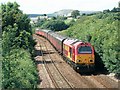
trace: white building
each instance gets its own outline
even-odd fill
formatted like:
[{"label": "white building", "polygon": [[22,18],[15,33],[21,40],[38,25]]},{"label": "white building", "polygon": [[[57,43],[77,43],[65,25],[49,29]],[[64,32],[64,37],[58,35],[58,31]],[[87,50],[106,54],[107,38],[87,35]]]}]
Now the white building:
[{"label": "white building", "polygon": [[31,19],[30,23],[37,23],[38,17],[33,17],[35,18],[29,18]]}]

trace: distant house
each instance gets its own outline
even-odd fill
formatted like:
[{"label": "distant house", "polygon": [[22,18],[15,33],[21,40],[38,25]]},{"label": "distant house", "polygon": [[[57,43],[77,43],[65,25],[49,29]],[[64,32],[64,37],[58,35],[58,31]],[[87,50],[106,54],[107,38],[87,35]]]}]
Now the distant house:
[{"label": "distant house", "polygon": [[48,16],[39,16],[40,19],[48,19]]},{"label": "distant house", "polygon": [[29,18],[31,19],[30,23],[37,23],[38,17],[31,17],[33,18]]},{"label": "distant house", "polygon": [[71,13],[68,13],[67,15],[67,19],[73,19]]},{"label": "distant house", "polygon": [[72,16],[70,12],[69,14],[68,12],[67,17],[71,17]]}]

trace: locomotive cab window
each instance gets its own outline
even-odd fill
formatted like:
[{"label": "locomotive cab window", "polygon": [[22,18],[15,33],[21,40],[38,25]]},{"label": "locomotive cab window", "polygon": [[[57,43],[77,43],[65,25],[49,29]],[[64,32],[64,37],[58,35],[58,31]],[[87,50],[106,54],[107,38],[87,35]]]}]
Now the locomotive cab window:
[{"label": "locomotive cab window", "polygon": [[92,53],[92,50],[90,46],[82,46],[78,48],[78,54],[88,53]]}]

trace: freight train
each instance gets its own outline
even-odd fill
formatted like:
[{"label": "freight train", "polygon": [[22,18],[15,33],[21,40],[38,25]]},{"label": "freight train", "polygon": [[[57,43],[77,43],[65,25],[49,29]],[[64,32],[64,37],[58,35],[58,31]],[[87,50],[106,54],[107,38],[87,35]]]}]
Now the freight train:
[{"label": "freight train", "polygon": [[60,35],[50,30],[45,30],[37,28],[35,32],[38,35],[42,36],[48,40],[58,51],[59,52],[65,57],[66,57],[67,62],[69,62],[69,64],[73,66],[73,67],[76,71],[85,72],[94,72],[95,68],[95,60],[94,49],[92,45],[90,43],[81,41],[81,40],[71,38],[63,36]]}]

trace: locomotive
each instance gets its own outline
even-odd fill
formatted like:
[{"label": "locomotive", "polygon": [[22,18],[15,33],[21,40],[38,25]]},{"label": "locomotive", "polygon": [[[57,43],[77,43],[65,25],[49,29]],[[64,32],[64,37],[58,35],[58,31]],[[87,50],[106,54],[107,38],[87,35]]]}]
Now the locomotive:
[{"label": "locomotive", "polygon": [[86,43],[80,40],[67,37],[63,36],[60,35],[50,30],[46,30],[37,28],[35,32],[38,35],[42,36],[48,40],[58,51],[59,52],[65,57],[66,57],[67,62],[69,62],[69,64],[73,66],[73,67],[76,71],[85,72],[94,72],[95,68],[95,60],[94,49],[92,45],[90,43],[86,42]]}]

